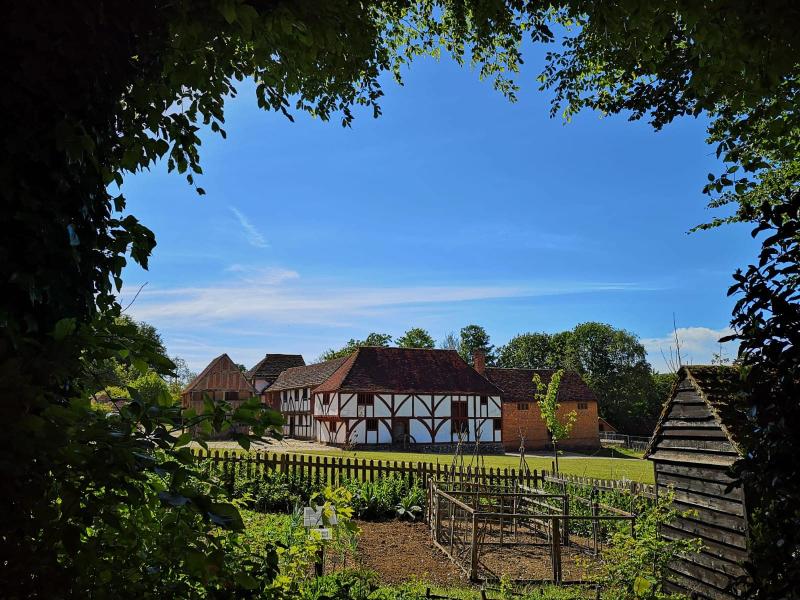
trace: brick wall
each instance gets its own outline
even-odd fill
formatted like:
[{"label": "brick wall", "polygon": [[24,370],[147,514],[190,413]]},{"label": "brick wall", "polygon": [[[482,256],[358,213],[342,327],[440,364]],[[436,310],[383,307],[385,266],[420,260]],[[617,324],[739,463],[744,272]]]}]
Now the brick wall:
[{"label": "brick wall", "polygon": [[[502,434],[504,447],[508,451],[515,451],[519,449],[520,443],[520,432],[525,439],[526,449],[551,449],[548,433],[539,411],[538,405],[534,402],[527,403],[528,409],[519,409],[525,403],[513,402],[502,402]],[[596,402],[585,402],[586,409],[578,409],[578,402],[562,400],[559,414],[561,417],[575,409],[578,416],[569,438],[561,442],[559,447],[565,449],[593,449],[599,447],[599,434],[597,406]]]}]

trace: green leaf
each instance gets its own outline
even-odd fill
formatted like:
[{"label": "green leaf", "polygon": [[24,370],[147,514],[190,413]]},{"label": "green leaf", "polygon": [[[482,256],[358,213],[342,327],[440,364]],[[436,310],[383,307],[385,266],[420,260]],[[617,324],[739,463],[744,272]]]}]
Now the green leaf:
[{"label": "green leaf", "polygon": [[634,592],[637,597],[644,597],[649,595],[655,583],[651,579],[641,576],[637,576],[634,582]]},{"label": "green leaf", "polygon": [[63,318],[57,322],[54,328],[53,336],[56,341],[60,341],[74,333],[76,329],[76,318]]}]

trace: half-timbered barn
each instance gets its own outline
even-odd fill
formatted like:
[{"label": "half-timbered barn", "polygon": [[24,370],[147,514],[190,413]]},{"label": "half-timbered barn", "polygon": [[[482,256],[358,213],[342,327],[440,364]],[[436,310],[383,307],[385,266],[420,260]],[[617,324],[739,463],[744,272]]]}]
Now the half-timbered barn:
[{"label": "half-timbered barn", "polygon": [[209,364],[181,393],[182,408],[193,408],[200,414],[203,410],[203,401],[205,396],[218,401],[226,401],[236,407],[243,401],[255,395],[255,390],[245,375],[227,354],[222,354],[212,360]]},{"label": "half-timbered barn", "polygon": [[745,573],[739,565],[747,558],[748,531],[744,490],[739,486],[734,486],[728,470],[741,454],[736,438],[745,420],[743,411],[738,408],[742,395],[739,375],[736,369],[723,366],[685,366],[678,371],[678,379],[663,410],[645,455],[654,463],[657,492],[661,494],[673,493],[675,507],[683,512],[693,511],[662,528],[666,538],[701,538],[703,546],[702,552],[682,558],[670,566],[667,583],[672,590],[708,598],[730,599],[738,596],[731,582]]},{"label": "half-timbered barn", "polygon": [[361,444],[451,444],[460,441],[501,444],[502,438],[501,405],[501,390],[477,372],[454,351],[450,350],[362,347],[357,350],[324,382],[313,391],[313,412],[316,423],[315,437],[320,442],[336,444],[354,443]]},{"label": "half-timbered barn", "polygon": [[256,393],[260,394],[277,380],[280,374],[287,369],[304,366],[305,362],[302,355],[294,354],[266,354],[264,358],[245,374],[255,389]]},{"label": "half-timbered barn", "polygon": [[[502,390],[503,445],[506,450],[515,451],[519,449],[523,442],[526,449],[543,449],[551,447],[551,438],[543,420],[535,397],[537,390],[533,380],[534,375],[538,374],[544,384],[548,384],[555,370],[551,369],[511,369],[490,367],[485,369],[485,376]],[[560,384],[557,399],[560,404],[559,414],[562,418],[570,412],[575,411],[577,418],[568,438],[558,444],[564,449],[593,449],[599,447],[598,412],[596,396],[577,373],[573,371],[565,371]]]},{"label": "half-timbered barn", "polygon": [[267,404],[279,410],[284,417],[284,423],[283,434],[289,437],[304,439],[312,439],[314,435],[314,418],[312,412],[311,395],[314,389],[327,379],[346,361],[347,357],[342,357],[336,359],[314,364],[289,368],[281,372],[275,381],[265,391],[265,397]]}]

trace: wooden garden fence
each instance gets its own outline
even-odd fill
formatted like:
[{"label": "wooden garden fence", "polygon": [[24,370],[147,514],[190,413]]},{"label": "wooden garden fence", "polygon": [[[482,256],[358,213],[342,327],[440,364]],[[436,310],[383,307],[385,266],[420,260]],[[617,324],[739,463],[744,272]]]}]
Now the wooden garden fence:
[{"label": "wooden garden fence", "polygon": [[544,483],[562,484],[593,487],[599,490],[622,490],[648,497],[655,497],[654,486],[633,481],[598,479],[553,473],[545,470],[521,470],[513,468],[477,468],[470,466],[453,468],[451,464],[349,458],[332,456],[261,452],[241,453],[228,451],[193,449],[193,453],[197,458],[211,462],[232,487],[236,477],[257,477],[269,472],[277,472],[320,483],[326,482],[335,485],[345,480],[375,481],[384,477],[414,478],[421,486],[427,486],[430,480],[452,479],[482,482],[488,485],[514,485],[519,484],[531,487],[540,487]]}]

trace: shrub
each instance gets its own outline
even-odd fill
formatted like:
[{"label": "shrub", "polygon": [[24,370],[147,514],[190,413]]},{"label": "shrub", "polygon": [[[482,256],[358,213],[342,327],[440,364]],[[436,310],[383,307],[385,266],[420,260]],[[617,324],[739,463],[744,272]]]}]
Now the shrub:
[{"label": "shrub", "polygon": [[604,552],[599,564],[587,563],[592,579],[604,589],[603,598],[609,600],[659,600],[667,598],[680,598],[680,595],[672,595],[663,591],[662,584],[668,564],[676,559],[679,555],[698,552],[702,547],[699,539],[666,540],[660,536],[661,526],[674,520],[680,514],[672,506],[672,494],[659,497],[659,501],[640,514],[636,522],[634,536],[629,532],[617,532],[612,535],[610,545]]}]

